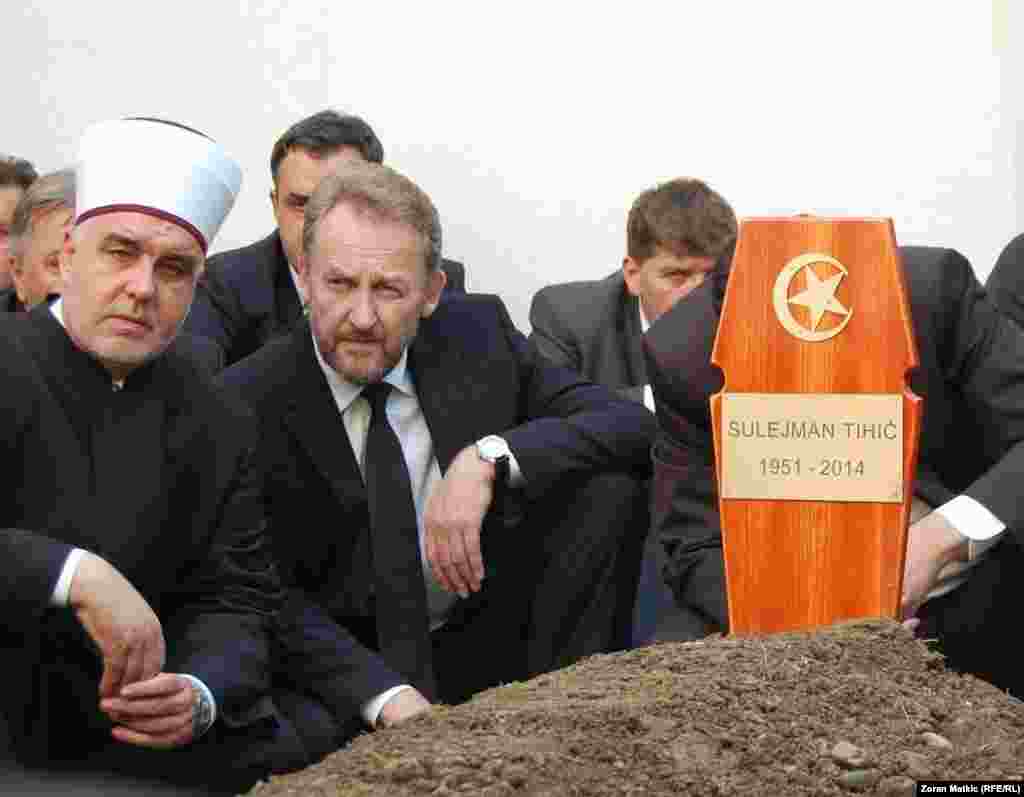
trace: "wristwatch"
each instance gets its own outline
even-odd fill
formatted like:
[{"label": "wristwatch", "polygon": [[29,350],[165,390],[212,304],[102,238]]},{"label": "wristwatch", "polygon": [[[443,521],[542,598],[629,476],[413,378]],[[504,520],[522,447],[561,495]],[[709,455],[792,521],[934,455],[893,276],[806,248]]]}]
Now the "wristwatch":
[{"label": "wristwatch", "polygon": [[495,466],[494,494],[493,505],[499,506],[509,481],[510,473],[510,449],[505,439],[497,435],[492,434],[484,437],[476,442],[477,453],[480,459]]},{"label": "wristwatch", "polygon": [[193,739],[197,739],[206,733],[214,722],[214,707],[207,689],[203,686],[201,681],[193,676],[185,675],[192,682],[193,696],[193,715],[192,719],[193,733]]}]

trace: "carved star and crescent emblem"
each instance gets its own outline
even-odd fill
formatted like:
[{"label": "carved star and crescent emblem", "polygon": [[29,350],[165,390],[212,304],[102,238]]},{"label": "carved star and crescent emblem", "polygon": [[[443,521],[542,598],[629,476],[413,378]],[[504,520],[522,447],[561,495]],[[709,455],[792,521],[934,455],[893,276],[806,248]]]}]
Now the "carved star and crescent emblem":
[{"label": "carved star and crescent emblem", "polygon": [[[836,296],[840,283],[848,274],[847,270],[836,258],[820,253],[807,253],[794,258],[785,265],[777,277],[773,291],[773,307],[780,324],[791,334],[799,339],[810,342],[818,342],[830,339],[843,331],[852,317],[853,310],[844,306]],[[809,327],[797,321],[792,312],[791,306],[801,306],[809,310],[810,322]],[[791,283],[801,271],[805,276],[805,289],[792,296],[789,295]],[[835,273],[824,279],[810,266],[818,263],[826,264],[835,268]],[[833,326],[819,331],[819,324],[827,313],[842,317],[841,321]]]}]

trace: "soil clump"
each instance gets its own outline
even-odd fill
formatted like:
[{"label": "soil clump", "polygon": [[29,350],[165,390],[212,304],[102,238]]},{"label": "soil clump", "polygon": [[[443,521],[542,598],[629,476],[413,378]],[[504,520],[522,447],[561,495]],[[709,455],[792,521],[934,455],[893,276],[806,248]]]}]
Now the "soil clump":
[{"label": "soil clump", "polygon": [[333,797],[482,795],[489,797],[579,795],[912,795],[917,779],[1016,779],[1024,775],[1024,703],[977,679],[948,671],[939,657],[895,622],[867,621],[835,626],[821,631],[745,638],[714,637],[692,643],[666,643],[617,654],[596,656],[564,670],[487,691],[461,707],[442,707],[404,726],[365,735],[311,768],[260,784],[250,793],[258,797]]}]

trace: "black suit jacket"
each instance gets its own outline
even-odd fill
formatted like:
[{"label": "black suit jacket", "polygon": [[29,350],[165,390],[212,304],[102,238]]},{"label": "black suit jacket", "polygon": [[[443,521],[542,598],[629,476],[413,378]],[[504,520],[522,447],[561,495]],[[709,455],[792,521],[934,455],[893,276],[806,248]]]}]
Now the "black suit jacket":
[{"label": "black suit jacket", "polygon": [[[1024,523],[1024,503],[1019,500],[1021,474],[1024,470],[1024,331],[1004,318],[987,299],[968,262],[954,250],[928,247],[900,247],[920,361],[910,379],[911,389],[925,400],[915,492],[934,507],[962,492],[981,503],[1019,535]],[[717,326],[724,279],[720,275],[694,291],[654,324],[643,341],[662,433],[652,452],[655,466],[652,530],[662,538],[670,558],[668,578],[679,602],[723,627],[728,623],[708,398],[722,387],[721,372],[709,362]]]},{"label": "black suit jacket", "polygon": [[[0,454],[9,466],[0,487],[0,552],[7,571],[0,590],[0,640],[4,677],[0,694],[17,740],[42,753],[60,736],[74,755],[87,749],[87,731],[96,731],[99,664],[70,610],[48,607],[58,576],[72,547],[81,547],[107,559],[135,586],[161,619],[167,645],[166,671],[192,673],[211,688],[224,722],[240,726],[269,716],[274,708],[264,696],[269,686],[269,623],[280,602],[280,588],[267,543],[259,481],[254,461],[258,430],[253,417],[243,406],[220,397],[189,358],[174,347],[130,375],[123,390],[115,394],[102,366],[75,348],[46,305],[29,312],[0,318],[0,358],[4,363],[0,396]],[[111,448],[112,433],[129,415],[142,417],[147,434]],[[94,469],[99,449],[105,445],[105,468]]]},{"label": "black suit jacket", "polygon": [[[353,548],[369,527],[368,506],[361,475],[340,416],[316,357],[308,325],[303,324],[288,337],[273,342],[219,376],[224,388],[238,391],[256,412],[263,424],[269,520],[286,582],[305,597],[310,648],[319,651],[320,670],[310,679],[326,679],[329,685],[319,692],[326,700],[332,688],[345,695],[352,710],[387,687],[402,682],[335,624],[369,616],[370,575]],[[460,450],[487,434],[501,433],[507,440],[526,479],[527,497],[538,497],[558,487],[559,480],[573,474],[614,470],[649,470],[649,447],[657,428],[653,416],[644,409],[537,357],[513,325],[500,299],[484,295],[452,295],[422,324],[409,351],[409,365],[442,474]]]},{"label": "black suit jacket", "polygon": [[531,304],[530,315],[531,326],[530,343],[553,363],[576,370],[590,380],[613,388],[636,401],[643,402],[643,386],[647,383],[646,370],[642,349],[642,331],[637,298],[626,290],[623,275],[620,269],[602,280],[572,282],[548,286],[536,293]]},{"label": "black suit jacket", "polygon": [[1024,326],[1024,233],[1012,239],[1002,251],[992,271],[986,281],[986,288],[992,300],[999,309],[1018,324]]},{"label": "black suit jacket", "polygon": [[[279,232],[275,231],[267,237],[248,246],[220,253],[208,259],[184,330],[196,336],[210,339],[221,349],[223,365],[228,366],[251,354],[271,339],[287,334],[303,319],[303,310],[282,245]],[[448,275],[446,291],[465,292],[464,266],[454,261],[442,260],[442,267]]]}]

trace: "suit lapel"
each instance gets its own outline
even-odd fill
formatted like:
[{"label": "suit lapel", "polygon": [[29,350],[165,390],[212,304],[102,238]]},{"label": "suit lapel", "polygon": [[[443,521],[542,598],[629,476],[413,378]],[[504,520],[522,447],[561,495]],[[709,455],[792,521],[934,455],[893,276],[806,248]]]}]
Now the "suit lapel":
[{"label": "suit lapel", "polygon": [[455,348],[459,334],[445,334],[438,319],[444,311],[440,308],[434,315],[423,321],[416,338],[410,348],[409,367],[415,383],[418,400],[433,441],[435,457],[443,474],[460,449],[496,429],[486,429],[488,389],[487,360],[462,357]]},{"label": "suit lapel", "polygon": [[293,330],[304,315],[302,305],[280,237],[280,231],[276,231],[267,238],[266,258],[267,284],[273,287],[272,295],[274,299],[274,322],[276,330],[283,332]]},{"label": "suit lapel", "polygon": [[284,423],[328,483],[337,500],[343,504],[365,501],[366,497],[361,475],[338,408],[315,354],[311,335],[307,324],[301,324],[292,334],[292,343],[285,355],[293,360],[295,381],[293,395],[285,409]]},{"label": "suit lapel", "polygon": [[639,308],[638,299],[627,292],[623,283],[621,298],[619,302],[620,310],[620,323],[618,331],[624,343],[624,349],[626,357],[626,366],[629,378],[628,385],[643,385],[647,383],[646,370],[642,346],[643,334]]}]

